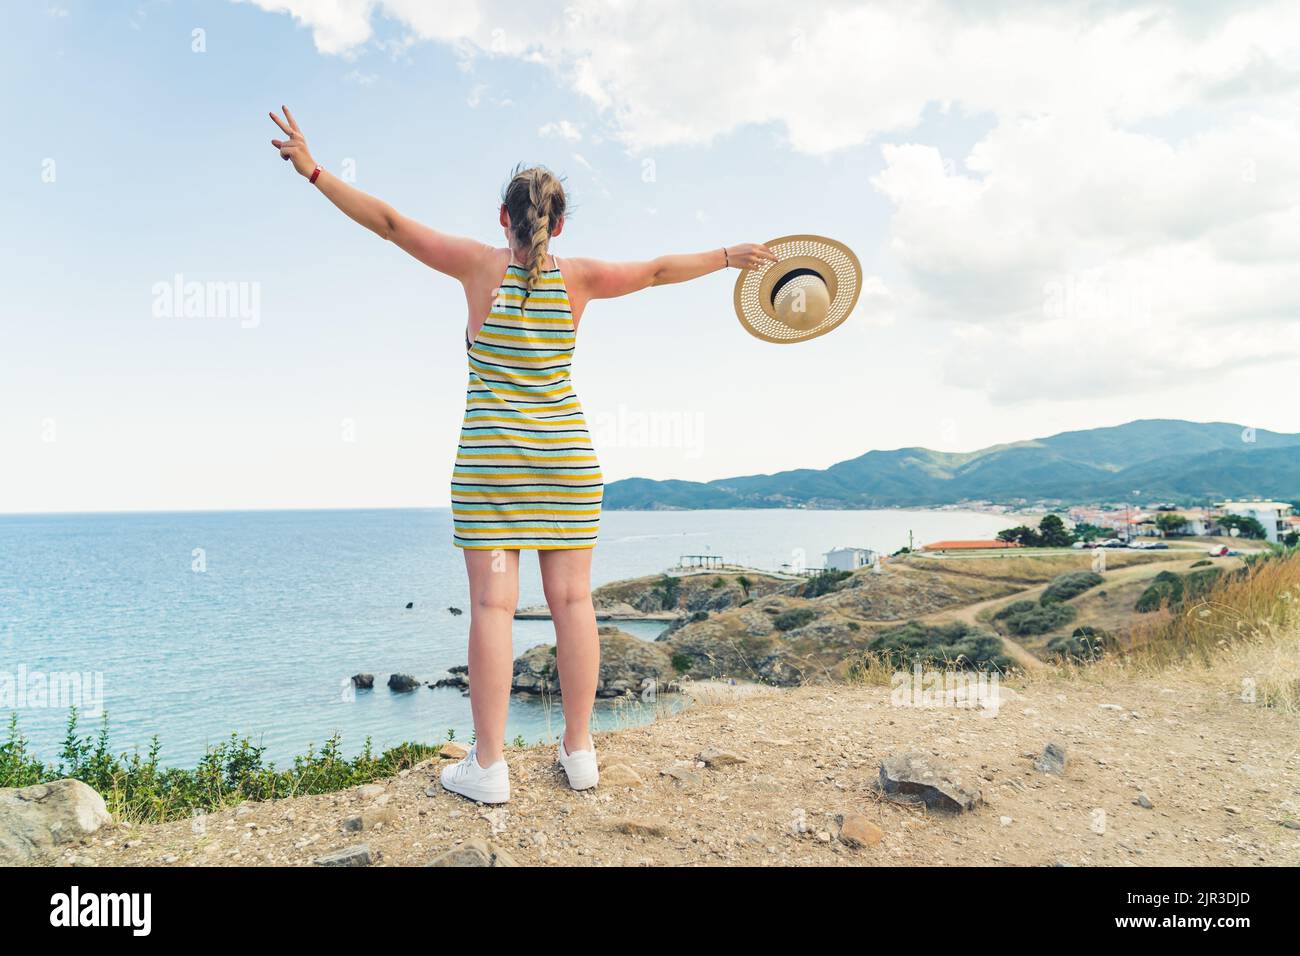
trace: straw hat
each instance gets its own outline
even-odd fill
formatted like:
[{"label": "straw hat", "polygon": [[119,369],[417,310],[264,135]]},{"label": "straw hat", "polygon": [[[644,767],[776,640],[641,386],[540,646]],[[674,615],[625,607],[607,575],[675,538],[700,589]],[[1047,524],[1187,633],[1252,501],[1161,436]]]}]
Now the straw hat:
[{"label": "straw hat", "polygon": [[861,266],[855,254],[846,246],[832,239],[811,235],[791,235],[765,243],[780,260],[759,268],[742,270],[735,284],[734,301],[736,312],[743,327],[758,339],[781,344],[802,342],[825,334],[840,325],[854,309],[862,284]]}]

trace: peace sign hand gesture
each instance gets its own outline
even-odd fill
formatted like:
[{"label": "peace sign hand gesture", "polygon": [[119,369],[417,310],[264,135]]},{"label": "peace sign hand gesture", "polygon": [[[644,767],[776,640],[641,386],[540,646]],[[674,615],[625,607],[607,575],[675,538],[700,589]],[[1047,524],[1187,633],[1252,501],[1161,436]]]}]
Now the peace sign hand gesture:
[{"label": "peace sign hand gesture", "polygon": [[270,117],[289,138],[286,140],[272,139],[271,144],[280,151],[281,158],[292,162],[295,169],[300,175],[308,176],[314,171],[316,164],[309,151],[304,135],[287,107],[282,106],[287,125],[273,112],[269,113]]}]

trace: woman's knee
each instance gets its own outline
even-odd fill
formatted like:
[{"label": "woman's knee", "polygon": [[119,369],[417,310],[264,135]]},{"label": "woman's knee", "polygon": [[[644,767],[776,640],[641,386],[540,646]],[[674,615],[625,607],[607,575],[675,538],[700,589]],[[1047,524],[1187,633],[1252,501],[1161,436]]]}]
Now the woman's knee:
[{"label": "woman's knee", "polygon": [[588,582],[583,580],[565,580],[544,585],[544,591],[547,604],[553,611],[557,608],[570,608],[583,606],[591,603],[591,590]]},{"label": "woman's knee", "polygon": [[518,595],[517,591],[504,588],[488,588],[474,595],[471,602],[471,613],[513,615],[517,607],[518,601]]}]

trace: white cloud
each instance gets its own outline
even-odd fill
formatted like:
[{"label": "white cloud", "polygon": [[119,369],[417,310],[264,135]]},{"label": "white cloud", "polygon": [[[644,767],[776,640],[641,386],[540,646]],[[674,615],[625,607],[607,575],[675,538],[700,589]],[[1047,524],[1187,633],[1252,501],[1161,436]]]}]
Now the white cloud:
[{"label": "white cloud", "polygon": [[[296,18],[324,53],[347,54],[373,41],[373,23],[383,18],[414,39],[448,44],[464,61],[509,57],[543,65],[592,105],[614,138],[633,151],[712,142],[747,125],[771,124],[793,151],[814,155],[879,142],[886,165],[872,183],[892,204],[886,263],[898,272],[884,298],[872,291],[880,321],[937,319],[953,330],[945,379],[1009,402],[1039,395],[1080,396],[1101,389],[1148,389],[1287,357],[1294,350],[1300,309],[1300,67],[1300,4],[1277,2],[1194,7],[1155,3],[882,3],[818,0],[780,7],[738,3],[603,3],[592,0],[530,5],[527,18],[500,0],[431,5],[413,0],[247,0]],[[921,118],[935,107],[987,121],[988,132],[965,156],[944,156],[934,144],[916,141]],[[560,120],[540,132],[577,142],[577,127]]]},{"label": "white cloud", "polygon": [[576,124],[566,119],[545,123],[538,129],[538,134],[545,138],[559,138],[573,142],[581,141],[583,137],[580,127]]}]

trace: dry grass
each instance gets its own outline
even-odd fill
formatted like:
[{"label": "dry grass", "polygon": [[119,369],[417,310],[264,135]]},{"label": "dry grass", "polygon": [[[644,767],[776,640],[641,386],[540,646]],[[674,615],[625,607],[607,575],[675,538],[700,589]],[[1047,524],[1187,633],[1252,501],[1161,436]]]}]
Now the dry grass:
[{"label": "dry grass", "polygon": [[[1219,686],[1224,693],[1283,713],[1300,714],[1300,552],[1254,561],[1223,575],[1198,602],[1175,613],[1164,612],[1146,616],[1133,628],[1129,649],[1090,663],[1064,662],[1019,676],[1028,682],[1111,684],[1173,675]],[[849,672],[852,683],[888,686],[895,671],[886,660],[868,652],[853,662]],[[1051,558],[988,559],[993,564],[1028,562],[1019,566],[1018,574],[1043,574],[1042,563]],[[1152,555],[1131,555],[1140,563],[1152,560]],[[966,564],[983,564],[984,559],[970,559]],[[1062,568],[1057,561],[1053,574]]]},{"label": "dry grass", "polygon": [[[929,558],[911,557],[902,560],[908,567],[920,570],[1014,582],[1029,585],[1043,583],[1066,571],[1092,569],[1093,555],[1092,551],[1072,551],[1047,554],[1015,554],[1006,556]],[[1170,551],[1146,552],[1109,551],[1106,556],[1106,568],[1115,569],[1141,564],[1187,559],[1187,552]]]}]

